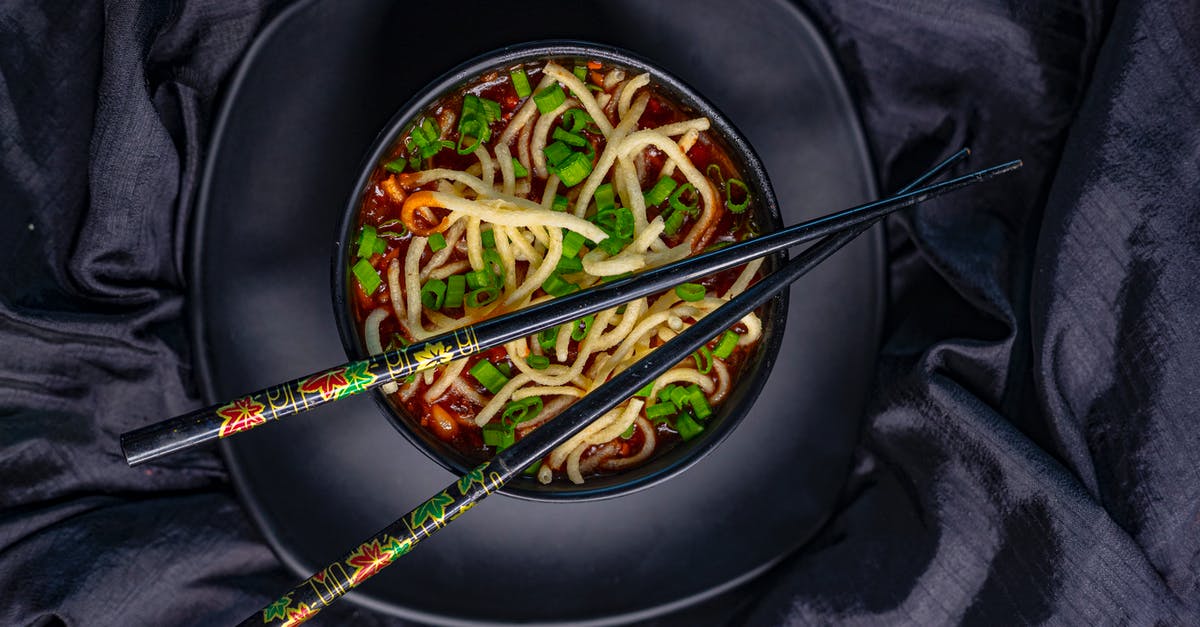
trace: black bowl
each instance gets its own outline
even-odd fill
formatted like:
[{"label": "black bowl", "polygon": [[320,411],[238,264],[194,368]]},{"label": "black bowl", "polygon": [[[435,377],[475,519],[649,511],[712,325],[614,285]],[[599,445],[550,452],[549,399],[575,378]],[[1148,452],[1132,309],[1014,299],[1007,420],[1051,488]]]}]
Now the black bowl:
[{"label": "black bowl", "polygon": [[[676,77],[647,60],[617,47],[587,42],[551,40],[501,48],[469,60],[428,85],[396,113],[379,134],[367,154],[340,221],[332,261],[334,311],[344,349],[352,360],[364,359],[369,355],[351,312],[347,278],[357,217],[371,175],[399,138],[432,105],[488,71],[501,70],[523,62],[552,60],[583,61],[596,58],[633,71],[650,73],[651,85],[669,94],[677,104],[711,121],[710,138],[720,143],[736,165],[751,193],[756,197],[754,221],[761,231],[774,231],[783,227],[775,196],[760,159],[742,135],[717,108]],[[535,500],[554,501],[610,498],[645,488],[680,474],[719,444],[745,416],[764,385],[778,353],[787,317],[787,293],[775,297],[760,310],[764,333],[755,352],[735,379],[730,395],[712,415],[702,436],[656,455],[650,462],[618,474],[589,478],[580,486],[557,480],[546,486],[529,477],[520,477],[500,490],[510,495]],[[477,464],[422,428],[405,410],[376,388],[372,394],[378,406],[402,435],[430,458],[455,474],[465,474]],[[767,259],[763,269],[769,273],[787,258],[782,252]]]}]

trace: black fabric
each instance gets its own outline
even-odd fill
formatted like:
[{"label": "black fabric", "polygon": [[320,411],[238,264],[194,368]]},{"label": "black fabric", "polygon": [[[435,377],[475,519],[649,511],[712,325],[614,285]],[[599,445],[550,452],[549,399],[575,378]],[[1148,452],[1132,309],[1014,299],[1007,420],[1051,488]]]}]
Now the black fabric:
[{"label": "black fabric", "polygon": [[[816,539],[769,574],[743,602],[737,623],[1195,623],[1200,572],[1200,298],[1194,288],[1200,267],[1200,5],[1191,0],[1140,2],[811,1],[804,5],[828,35],[860,109],[884,189],[894,189],[960,144],[972,145],[980,163],[1022,157],[1027,167],[1015,179],[933,202],[889,223],[890,301],[876,382],[857,457],[837,512]],[[219,458],[210,450],[181,455],[144,470],[127,469],[116,445],[119,432],[197,406],[183,311],[182,249],[195,186],[221,87],[256,32],[279,7],[265,2],[182,1],[61,3],[10,0],[0,6],[0,569],[0,624],[135,625],[229,624],[238,620],[294,583],[241,511]],[[395,624],[342,603],[317,617],[316,624]]]}]

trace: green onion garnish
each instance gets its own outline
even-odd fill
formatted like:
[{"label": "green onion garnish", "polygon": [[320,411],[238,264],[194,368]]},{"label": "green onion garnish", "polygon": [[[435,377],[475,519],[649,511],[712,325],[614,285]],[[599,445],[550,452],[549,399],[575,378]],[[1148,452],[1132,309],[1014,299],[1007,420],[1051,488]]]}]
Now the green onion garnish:
[{"label": "green onion garnish", "polygon": [[595,318],[594,313],[572,322],[572,331],[571,336],[575,341],[580,342],[586,338]]},{"label": "green onion garnish", "polygon": [[619,436],[623,439],[630,439],[633,435],[636,428],[636,423],[633,423]]},{"label": "green onion garnish", "polygon": [[521,400],[508,403],[503,410],[502,418],[502,422],[512,425],[518,424],[532,419],[536,417],[543,407],[543,403],[540,397],[533,396]]},{"label": "green onion garnish", "polygon": [[726,359],[731,356],[737,345],[740,338],[737,333],[727,330],[722,336],[713,352],[713,356],[722,359]]},{"label": "green onion garnish", "polygon": [[485,98],[479,98],[485,117],[490,122],[500,121],[502,117],[502,110],[498,102]]},{"label": "green onion garnish", "polygon": [[542,464],[542,460],[538,460],[538,461],[526,468],[522,473],[523,475],[528,476],[536,476],[540,469]]},{"label": "green onion garnish", "polygon": [[692,354],[697,366],[697,370],[702,374],[708,374],[712,369],[712,363],[713,355],[711,350],[706,346],[702,346],[701,348]]},{"label": "green onion garnish", "polygon": [[564,280],[556,274],[551,274],[543,283],[541,287],[546,293],[556,297],[564,296],[574,292],[579,289],[578,285]]},{"label": "green onion garnish", "polygon": [[495,233],[493,229],[489,229],[481,231],[481,241],[484,248],[493,249],[496,247],[495,238]]},{"label": "green onion garnish", "polygon": [[515,441],[515,434],[512,428],[498,423],[489,423],[482,428],[482,438],[485,445],[495,447],[498,452],[510,447]]},{"label": "green onion garnish", "polygon": [[514,171],[514,178],[522,178],[527,177],[529,173],[528,169],[524,167],[516,157],[511,157]]},{"label": "green onion garnish", "polygon": [[499,285],[503,283],[506,275],[506,268],[498,252],[493,249],[485,249],[482,254],[485,271],[491,271],[497,278],[495,285]]},{"label": "green onion garnish", "polygon": [[441,309],[444,304],[447,287],[445,282],[439,279],[431,279],[422,286],[420,293],[422,303],[426,309],[435,310]]},{"label": "green onion garnish", "polygon": [[447,243],[443,234],[441,233],[435,233],[430,235],[427,242],[432,252],[437,252],[447,247]]},{"label": "green onion garnish", "polygon": [[647,406],[645,410],[647,418],[655,422],[660,422],[669,416],[674,415],[676,411],[673,405],[668,402],[660,402],[655,404]]},{"label": "green onion garnish", "polygon": [[487,270],[471,271],[466,274],[467,285],[472,289],[478,289],[493,286],[495,275]]},{"label": "green onion garnish", "polygon": [[352,270],[361,288],[365,294],[370,295],[374,293],[382,283],[382,280],[377,272],[367,259],[361,259],[353,266]]},{"label": "green onion garnish", "polygon": [[526,73],[523,68],[518,68],[510,71],[510,76],[515,92],[519,98],[527,98],[531,93],[531,87]]},{"label": "green onion garnish", "polygon": [[551,209],[555,211],[559,211],[562,212],[567,210],[569,203],[568,199],[562,195],[556,195],[553,202]]},{"label": "green onion garnish", "polygon": [[655,206],[660,204],[666,200],[675,189],[678,184],[675,180],[669,177],[661,177],[651,189],[644,194],[644,198],[647,206]]},{"label": "green onion garnish", "polygon": [[594,193],[594,197],[597,208],[597,216],[602,212],[612,210],[615,206],[613,187],[611,183],[606,183],[597,187]]},{"label": "green onion garnish", "polygon": [[574,75],[582,81],[585,81],[587,76],[587,70],[586,66],[582,65],[575,65],[573,71]]},{"label": "green onion garnish", "polygon": [[577,133],[585,128],[589,124],[595,123],[593,119],[584,109],[578,108],[572,108],[563,113],[562,118],[563,123],[570,125],[570,132]]},{"label": "green onion garnish", "polygon": [[[732,212],[736,214],[741,213],[746,209],[750,201],[750,195],[747,187],[741,180],[734,178],[729,178],[725,183],[726,207]],[[733,187],[740,188],[743,200],[739,203],[732,202],[733,198]]]},{"label": "green onion garnish", "polygon": [[610,256],[614,256],[620,253],[620,252],[625,246],[629,244],[629,240],[624,238],[616,237],[609,237],[598,243],[598,247],[606,252]]},{"label": "green onion garnish", "polygon": [[676,294],[683,300],[689,302],[695,302],[703,299],[706,292],[705,287],[699,284],[691,283],[684,283],[675,287]]},{"label": "green onion garnish", "polygon": [[709,179],[718,183],[719,184],[723,182],[723,178],[720,166],[715,163],[710,163],[706,169],[706,174]]},{"label": "green onion garnish", "polygon": [[556,141],[544,147],[543,152],[550,167],[556,167],[560,164],[564,163],[567,159],[575,154],[570,149],[566,144],[560,141]]},{"label": "green onion garnish", "polygon": [[563,184],[568,187],[572,187],[578,184],[588,177],[592,170],[593,166],[591,159],[587,156],[581,153],[573,153],[556,166],[556,172]]},{"label": "green onion garnish", "polygon": [[689,413],[685,412],[678,415],[674,422],[674,426],[683,441],[688,441],[701,433],[705,428],[698,424]]},{"label": "green onion garnish", "polygon": [[562,245],[562,256],[565,258],[572,258],[577,257],[585,240],[584,236],[574,231],[564,230]]},{"label": "green onion garnish", "polygon": [[[697,211],[699,203],[699,196],[694,186],[688,182],[674,190],[669,197],[669,205],[677,212],[683,212],[691,215],[695,215]],[[682,200],[683,194],[690,193],[692,200],[691,204],[685,204]]]},{"label": "green onion garnish", "polygon": [[401,156],[384,164],[384,169],[387,171],[398,174],[403,172],[407,163],[406,158]]},{"label": "green onion garnish", "polygon": [[[472,153],[484,142],[483,138],[461,133],[455,147],[459,155],[467,155]],[[464,139],[470,139],[475,142],[464,147],[463,143]]]},{"label": "green onion garnish", "polygon": [[550,359],[542,355],[531,355],[527,358],[527,362],[530,367],[536,370],[545,370],[550,364]]},{"label": "green onion garnish", "polygon": [[492,394],[497,394],[509,382],[509,378],[504,375],[493,363],[483,358],[470,369],[470,374]]},{"label": "green onion garnish", "polygon": [[370,225],[364,225],[360,233],[359,240],[359,245],[357,251],[357,257],[362,258],[369,258],[376,250],[377,233],[375,228]]},{"label": "green onion garnish", "polygon": [[676,234],[682,225],[684,218],[683,212],[673,211],[665,218],[664,234],[671,236]]},{"label": "green onion garnish", "polygon": [[472,291],[468,293],[465,299],[465,303],[467,307],[474,308],[482,307],[496,300],[500,294],[499,288],[494,286],[486,286]]},{"label": "green onion garnish", "polygon": [[655,381],[651,381],[642,388],[637,391],[634,395],[636,397],[640,397],[647,398],[651,396],[652,391]]},{"label": "green onion garnish", "polygon": [[564,255],[560,259],[556,267],[556,271],[560,274],[571,274],[580,272],[583,270],[582,261],[577,257],[568,257]]},{"label": "green onion garnish", "polygon": [[560,127],[554,129],[551,137],[555,140],[561,141],[569,145],[577,147],[582,147],[588,143],[585,138],[567,131]]},{"label": "green onion garnish", "polygon": [[566,101],[566,96],[562,88],[557,82],[536,93],[533,97],[540,113],[544,114],[548,114],[561,105]]},{"label": "green onion garnish", "polygon": [[616,209],[616,219],[614,235],[621,238],[632,240],[634,232],[634,220],[631,208],[621,207]]},{"label": "green onion garnish", "polygon": [[555,349],[559,329],[559,325],[542,330],[538,335],[538,341],[543,351],[549,352]]},{"label": "green onion garnish", "polygon": [[691,391],[689,402],[698,420],[704,420],[712,414],[712,409],[702,391],[697,388]]},{"label": "green onion garnish", "polygon": [[445,297],[444,306],[448,308],[457,308],[462,307],[466,290],[466,281],[464,275],[452,275],[446,279],[447,288]]},{"label": "green onion garnish", "polygon": [[[615,281],[621,279],[627,278],[633,275],[633,272],[625,272],[620,274],[614,275],[604,276],[600,277],[601,282],[608,282]],[[617,312],[619,313],[623,313],[623,310]]]}]

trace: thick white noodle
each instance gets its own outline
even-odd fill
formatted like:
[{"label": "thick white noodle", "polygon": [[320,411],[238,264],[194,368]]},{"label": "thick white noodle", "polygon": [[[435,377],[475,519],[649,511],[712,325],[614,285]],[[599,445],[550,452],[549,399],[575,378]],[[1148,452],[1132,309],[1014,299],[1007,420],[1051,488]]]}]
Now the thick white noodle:
[{"label": "thick white noodle", "polygon": [[618,117],[623,120],[626,116],[635,93],[638,89],[649,84],[650,77],[648,73],[644,73],[633,78],[622,87],[619,97],[618,108]]},{"label": "thick white noodle", "polygon": [[589,89],[570,71],[555,63],[551,62],[544,67],[545,74],[565,85],[592,118],[597,127],[606,138],[611,134],[613,129],[611,124],[603,113]]},{"label": "thick white noodle", "polygon": [[584,183],[576,202],[574,212],[577,217],[585,215],[589,204],[596,190],[602,182],[620,154],[620,144],[632,131],[645,109],[648,101],[648,96],[642,95],[626,116],[623,116],[619,124],[608,136],[608,141],[597,163],[592,172]]},{"label": "thick white noodle", "polygon": [[[364,340],[369,353],[376,355],[380,354],[384,352],[380,336],[380,323],[390,314],[386,308],[380,307],[371,311],[371,312],[364,321]],[[396,382],[389,382],[380,387],[383,392],[388,394],[395,393],[398,389]]]}]

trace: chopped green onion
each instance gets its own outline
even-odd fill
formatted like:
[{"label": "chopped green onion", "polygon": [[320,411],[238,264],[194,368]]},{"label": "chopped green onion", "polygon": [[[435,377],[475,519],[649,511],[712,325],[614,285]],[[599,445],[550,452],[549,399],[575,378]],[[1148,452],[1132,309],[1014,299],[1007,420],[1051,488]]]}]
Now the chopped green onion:
[{"label": "chopped green onion", "polygon": [[553,168],[564,162],[574,154],[566,144],[560,141],[556,141],[543,148],[543,152],[546,158],[547,164]]},{"label": "chopped green onion", "polygon": [[671,236],[676,234],[682,225],[684,218],[683,212],[673,211],[665,219],[664,234]]},{"label": "chopped green onion", "polygon": [[494,274],[486,270],[479,270],[470,272],[466,274],[467,285],[472,289],[477,289],[492,286],[495,278]]},{"label": "chopped green onion", "polygon": [[570,258],[577,257],[583,244],[587,240],[580,234],[573,231],[564,230],[562,245],[562,256]]},{"label": "chopped green onion", "polygon": [[661,177],[649,191],[644,194],[644,198],[647,206],[657,206],[666,200],[675,189],[678,184],[675,180],[669,177]]},{"label": "chopped green onion", "polygon": [[588,143],[585,138],[567,131],[560,127],[554,129],[552,135],[552,139],[560,141],[572,146],[578,147],[582,147]]},{"label": "chopped green onion", "polygon": [[485,445],[495,447],[498,452],[504,450],[512,445],[515,441],[515,434],[512,428],[499,423],[489,423],[482,428],[482,438]]},{"label": "chopped green onion", "polygon": [[677,386],[673,384],[669,384],[660,390],[658,394],[658,398],[660,402],[669,402],[671,393]]},{"label": "chopped green onion", "polygon": [[538,342],[543,351],[553,351],[557,342],[557,338],[559,330],[559,325],[542,330],[538,335]]},{"label": "chopped green onion", "polygon": [[550,364],[550,359],[542,355],[531,355],[527,358],[527,362],[530,367],[536,370],[545,370]]},{"label": "chopped green onion", "polygon": [[427,242],[432,252],[437,252],[447,247],[447,243],[443,234],[441,233],[435,233],[430,235]]},{"label": "chopped green onion", "polygon": [[577,108],[573,108],[566,111],[562,116],[562,122],[570,124],[570,132],[577,133],[582,130],[588,125],[594,123],[594,119],[583,109]]},{"label": "chopped green onion", "polygon": [[647,418],[655,422],[660,422],[669,416],[674,415],[676,411],[673,405],[668,402],[660,402],[646,407],[646,412]]},{"label": "chopped green onion", "polygon": [[619,436],[623,439],[630,439],[633,435],[636,428],[636,423],[633,423]]},{"label": "chopped green onion", "polygon": [[577,257],[568,257],[564,254],[560,259],[556,267],[556,271],[560,274],[572,274],[580,272],[583,270],[582,261]]},{"label": "chopped green onion", "polygon": [[405,347],[409,344],[404,337],[397,333],[393,333],[391,338],[386,346],[386,350],[390,351]]},{"label": "chopped green onion", "polygon": [[519,98],[527,98],[532,92],[527,75],[523,68],[518,68],[511,71],[510,75],[515,92]]},{"label": "chopped green onion", "polygon": [[484,114],[489,122],[494,122],[502,119],[502,110],[498,102],[485,98],[480,98],[479,100],[482,105]]},{"label": "chopped green onion", "polygon": [[420,157],[415,155],[410,157],[408,162],[409,166],[412,170],[416,170],[420,169]]},{"label": "chopped green onion", "polygon": [[499,288],[495,286],[487,286],[469,292],[464,300],[467,307],[474,308],[482,307],[496,300],[500,294]]},{"label": "chopped green onion", "polygon": [[447,287],[444,306],[448,308],[457,308],[462,307],[466,290],[466,280],[463,274],[449,276],[446,280]]},{"label": "chopped green onion", "polygon": [[564,280],[556,274],[551,274],[543,283],[541,287],[546,293],[556,297],[564,296],[574,292],[579,289],[578,285]]},{"label": "chopped green onion", "polygon": [[675,287],[676,294],[683,300],[689,302],[695,302],[703,299],[705,295],[706,291],[703,285],[692,283],[684,283]]},{"label": "chopped green onion", "polygon": [[426,309],[435,310],[441,309],[444,304],[447,287],[445,282],[439,279],[431,279],[422,286],[420,293],[422,303]]},{"label": "chopped green onion", "polygon": [[496,394],[509,382],[509,378],[504,375],[493,363],[483,358],[470,369],[469,373],[491,393]]},{"label": "chopped green onion", "polygon": [[386,242],[382,239],[376,239],[374,244],[373,251],[376,254],[381,254],[385,253],[386,249]]},{"label": "chopped green onion", "polygon": [[707,253],[725,248],[735,243],[731,241],[721,241],[723,242],[718,242],[706,247],[703,252]]},{"label": "chopped green onion", "polygon": [[597,207],[598,213],[613,209],[615,204],[613,188],[611,183],[606,183],[597,187],[594,193],[594,197]]},{"label": "chopped green onion", "polygon": [[533,98],[540,113],[544,114],[548,114],[561,105],[566,101],[566,96],[562,88],[557,82],[534,94]]},{"label": "chopped green onion", "polygon": [[495,238],[495,231],[492,229],[488,229],[481,232],[481,240],[484,248],[494,249],[496,247]]},{"label": "chopped green onion", "polygon": [[[608,282],[615,281],[621,279],[628,278],[634,274],[631,272],[625,272],[620,274],[614,275],[604,276],[600,277],[601,282]],[[623,311],[618,311],[618,313],[623,313]]]},{"label": "chopped green onion", "polygon": [[568,187],[572,187],[578,184],[588,177],[592,170],[593,166],[591,159],[587,156],[577,152],[572,154],[556,166],[555,172],[559,177],[563,184]]},{"label": "chopped green onion", "polygon": [[[459,137],[457,144],[455,146],[457,152],[461,155],[467,155],[473,153],[484,141],[482,138],[462,133]],[[473,144],[465,147],[463,145],[463,140],[468,138],[475,140]]]},{"label": "chopped green onion", "polygon": [[496,364],[497,367],[501,372],[505,376],[511,378],[512,374],[512,369],[509,363],[505,361],[503,361]]},{"label": "chopped green onion", "polygon": [[737,333],[727,330],[722,336],[717,345],[713,351],[713,356],[722,359],[726,359],[732,355],[740,339]]},{"label": "chopped green onion", "polygon": [[382,284],[382,280],[377,272],[367,259],[360,259],[352,268],[353,273],[357,279],[360,286],[364,293],[368,295],[373,294],[376,290]]},{"label": "chopped green onion", "polygon": [[706,346],[702,346],[701,348],[692,354],[697,366],[697,370],[702,374],[708,374],[712,369],[712,363],[713,355],[711,350]]},{"label": "chopped green onion", "polygon": [[398,174],[403,172],[408,161],[403,157],[398,157],[384,164],[384,169],[387,171]]},{"label": "chopped green onion", "polygon": [[651,381],[642,388],[637,391],[634,395],[636,397],[640,397],[647,398],[651,396],[652,391],[655,381]]},{"label": "chopped green onion", "polygon": [[567,210],[569,203],[568,199],[562,195],[556,195],[552,204],[551,210],[563,212]]},{"label": "chopped green onion", "polygon": [[581,81],[585,81],[587,77],[587,70],[586,66],[582,65],[575,65],[573,71],[574,75]]},{"label": "chopped green onion", "polygon": [[543,408],[543,403],[540,397],[532,396],[521,400],[511,402],[506,405],[502,415],[502,422],[512,425],[518,424],[531,420],[537,416]]},{"label": "chopped green onion", "polygon": [[359,236],[359,244],[357,252],[357,257],[362,258],[369,258],[375,251],[375,244],[377,240],[377,233],[375,228],[370,225],[364,225]]},{"label": "chopped green onion", "polygon": [[[694,186],[690,183],[686,183],[674,190],[669,197],[669,205],[677,212],[684,212],[690,215],[695,215],[697,211],[699,203],[699,196]],[[692,200],[691,204],[685,204],[681,199],[683,194],[690,192]]]},{"label": "chopped green onion", "polygon": [[678,386],[672,388],[669,395],[671,403],[678,409],[682,411],[689,402],[690,397],[686,388]]},{"label": "chopped green onion", "polygon": [[506,267],[498,252],[492,249],[485,249],[482,254],[485,271],[490,271],[497,277],[495,285],[499,285],[503,283],[506,275]]},{"label": "chopped green onion", "polygon": [[629,240],[624,238],[618,238],[617,237],[601,239],[599,244],[600,250],[607,252],[610,257],[616,255],[627,245],[629,245]]},{"label": "chopped green onion", "polygon": [[616,217],[615,236],[632,240],[634,232],[634,220],[631,208],[621,207],[616,209]]},{"label": "chopped green onion", "polygon": [[711,163],[706,169],[706,174],[709,179],[714,181],[719,184],[724,181],[720,166],[715,163]]},{"label": "chopped green onion", "polygon": [[[750,201],[750,196],[748,188],[741,180],[734,178],[729,178],[725,183],[726,207],[732,212],[736,214],[741,213],[746,209]],[[732,203],[733,187],[740,188],[743,199],[740,203]]]},{"label": "chopped green onion", "polygon": [[705,428],[700,425],[693,419],[689,413],[684,412],[678,415],[674,422],[674,426],[683,441],[687,441],[699,435]]},{"label": "chopped green onion", "polygon": [[542,460],[538,460],[538,461],[526,468],[522,473],[523,475],[528,476],[537,476],[543,462]]},{"label": "chopped green onion", "polygon": [[702,391],[701,392],[698,388],[690,393],[689,403],[695,413],[697,419],[704,420],[712,414],[712,409]]},{"label": "chopped green onion", "polygon": [[516,157],[511,157],[514,171],[515,178],[523,178],[529,176],[529,172],[520,162]]},{"label": "chopped green onion", "polygon": [[595,318],[595,314],[590,314],[572,323],[572,331],[571,336],[575,341],[580,342],[586,338]]}]

